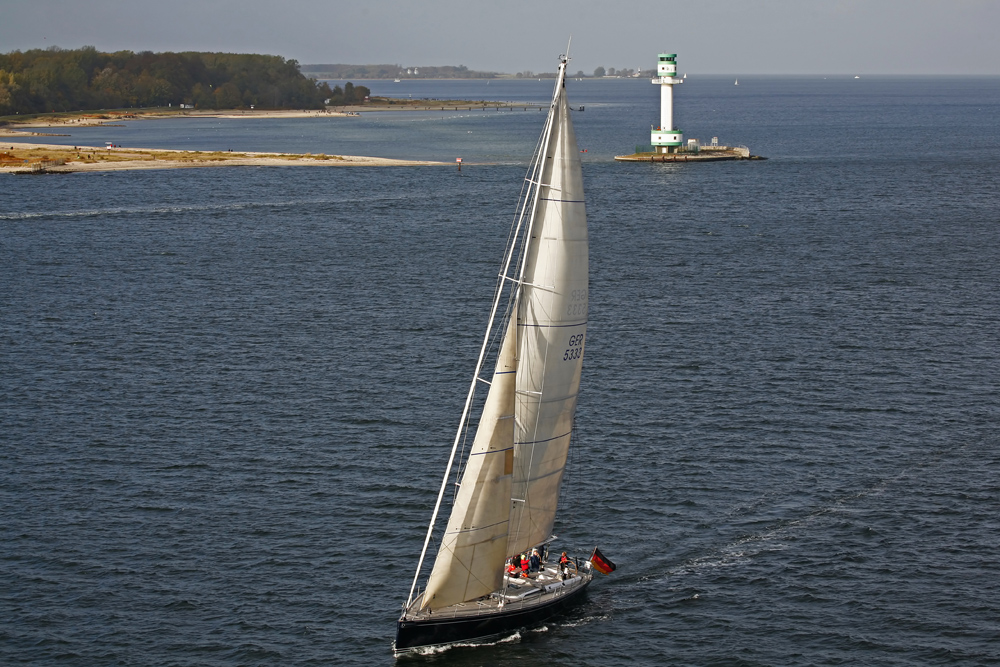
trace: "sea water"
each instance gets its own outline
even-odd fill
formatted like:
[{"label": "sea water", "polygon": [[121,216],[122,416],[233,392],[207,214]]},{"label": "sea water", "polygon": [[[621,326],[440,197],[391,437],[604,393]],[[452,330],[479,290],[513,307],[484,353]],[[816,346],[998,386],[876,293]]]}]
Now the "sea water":
[{"label": "sea water", "polygon": [[[691,77],[675,93],[675,116],[687,136],[746,146],[769,161],[655,165],[612,162],[648,141],[648,127],[658,121],[658,91],[645,80],[568,81],[584,172],[591,241],[591,302],[581,395],[557,524],[558,548],[586,555],[596,545],[619,566],[571,613],[493,647],[455,649],[407,664],[687,665],[994,664],[1000,660],[1000,344],[1000,78],[743,78]],[[356,118],[137,121],[45,140],[82,144],[354,154],[467,161],[463,168],[228,168],[0,177],[0,662],[5,664],[252,665],[390,664],[394,624],[409,585],[472,370],[514,204],[544,116],[539,110],[377,113]],[[546,102],[553,82],[369,82],[375,95]]]}]

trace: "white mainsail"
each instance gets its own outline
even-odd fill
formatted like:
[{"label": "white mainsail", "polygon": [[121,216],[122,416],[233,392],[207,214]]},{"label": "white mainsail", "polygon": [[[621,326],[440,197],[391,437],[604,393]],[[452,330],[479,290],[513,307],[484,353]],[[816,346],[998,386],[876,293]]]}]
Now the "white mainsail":
[{"label": "white mainsail", "polygon": [[529,173],[529,197],[521,211],[529,216],[523,231],[518,277],[507,276],[512,255],[508,253],[503,278],[517,284],[486,402],[448,522],[420,607],[435,609],[481,597],[502,587],[505,558],[541,543],[551,534],[568,449],[581,373],[588,304],[588,242],[580,160],[564,90],[566,60],[561,61],[550,114],[535,163]]},{"label": "white mainsail", "polygon": [[508,555],[524,551],[546,540],[551,534],[567,455],[581,374],[588,305],[588,241],[580,159],[564,93],[558,97],[551,139],[539,178],[539,203],[530,233],[524,268],[518,318],[520,337],[517,374],[515,454]]}]

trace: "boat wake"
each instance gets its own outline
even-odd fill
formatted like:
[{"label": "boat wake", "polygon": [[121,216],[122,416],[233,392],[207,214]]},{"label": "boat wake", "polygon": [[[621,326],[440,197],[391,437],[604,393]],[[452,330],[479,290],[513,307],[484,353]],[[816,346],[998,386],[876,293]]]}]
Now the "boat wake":
[{"label": "boat wake", "polygon": [[545,634],[563,628],[575,628],[585,626],[595,622],[607,621],[611,619],[611,613],[586,614],[578,618],[551,620],[545,624],[530,628],[524,628],[509,635],[485,641],[461,642],[443,645],[419,647],[412,650],[408,653],[398,655],[397,659],[434,656],[442,654],[457,648],[477,648],[519,643],[528,636]]},{"label": "boat wake", "polygon": [[[793,518],[778,519],[762,529],[744,535],[706,554],[688,559],[678,564],[668,567],[665,572],[637,577],[640,582],[663,582],[675,577],[692,575],[708,569],[735,567],[747,564],[760,555],[785,550],[798,534],[815,522],[842,512],[857,501],[885,493],[888,487],[911,474],[908,468],[894,474],[876,480],[865,488],[845,493],[835,498],[829,503]],[[723,515],[727,518],[744,517],[767,504],[774,494],[766,494],[747,503],[743,503],[732,508]]]},{"label": "boat wake", "polygon": [[585,626],[595,622],[609,621],[613,616],[609,613],[600,613],[596,614],[589,614],[573,619],[566,619],[553,624],[560,628],[573,628]]},{"label": "boat wake", "polygon": [[[512,634],[497,638],[492,640],[463,642],[459,642],[433,646],[424,646],[411,649],[409,653],[398,655],[396,659],[401,659],[417,657],[425,657],[443,654],[457,648],[475,648],[508,644],[519,643],[523,637],[520,631],[517,631]],[[544,628],[535,628],[530,631],[548,630]]]},{"label": "boat wake", "polygon": [[693,574],[705,569],[732,567],[748,564],[758,555],[784,550],[788,545],[780,539],[786,535],[800,522],[795,521],[773,529],[746,536],[726,545],[716,552],[685,561],[667,570],[665,574],[650,578],[653,582],[661,582],[673,577]]}]

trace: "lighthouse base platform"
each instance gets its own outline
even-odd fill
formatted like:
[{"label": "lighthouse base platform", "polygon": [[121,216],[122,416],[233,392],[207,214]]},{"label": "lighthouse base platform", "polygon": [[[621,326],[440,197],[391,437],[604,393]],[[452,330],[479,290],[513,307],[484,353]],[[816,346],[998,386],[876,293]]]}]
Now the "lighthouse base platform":
[{"label": "lighthouse base platform", "polygon": [[672,153],[648,152],[639,152],[629,155],[614,156],[616,161],[631,162],[699,162],[745,160],[763,160],[768,158],[750,154],[747,150],[703,150],[697,152],[691,151],[680,151]]}]

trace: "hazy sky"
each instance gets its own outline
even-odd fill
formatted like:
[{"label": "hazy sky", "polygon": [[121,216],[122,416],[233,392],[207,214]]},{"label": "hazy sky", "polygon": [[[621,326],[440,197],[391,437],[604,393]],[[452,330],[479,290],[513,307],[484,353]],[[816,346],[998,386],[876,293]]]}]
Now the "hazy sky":
[{"label": "hazy sky", "polygon": [[595,67],[653,67],[658,52],[677,52],[681,72],[740,74],[1000,74],[1000,0],[693,0],[655,1],[431,0],[0,0],[0,52],[56,45],[68,49],[90,44],[101,50],[210,51],[271,53],[304,63],[399,64],[403,66],[450,65],[512,73],[520,71],[554,71],[556,59],[572,34],[571,71],[592,72]]}]

